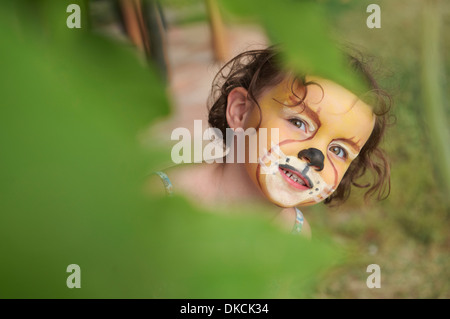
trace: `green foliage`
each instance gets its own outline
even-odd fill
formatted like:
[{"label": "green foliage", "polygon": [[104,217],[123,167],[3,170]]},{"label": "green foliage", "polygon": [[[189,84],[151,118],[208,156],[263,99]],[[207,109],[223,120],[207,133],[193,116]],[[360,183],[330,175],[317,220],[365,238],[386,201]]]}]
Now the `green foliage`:
[{"label": "green foliage", "polygon": [[[163,83],[151,68],[141,66],[132,52],[106,40],[83,32],[61,28],[53,32],[53,22],[65,25],[65,2],[40,2],[33,4],[42,10],[43,16],[30,20],[24,19],[23,10],[31,3],[20,2],[20,11],[9,2],[0,4],[1,69],[2,73],[0,120],[0,256],[0,298],[232,298],[311,297],[322,271],[337,260],[339,249],[329,242],[318,240],[307,242],[280,231],[258,217],[227,217],[200,211],[182,198],[153,198],[144,194],[143,185],[147,174],[169,155],[152,148],[146,149],[139,145],[137,136],[157,117],[168,114],[168,104]],[[81,289],[66,288],[67,267],[70,263],[81,266]]]},{"label": "green foliage", "polygon": [[295,71],[299,74],[312,74],[333,80],[359,95],[368,90],[361,80],[360,75],[352,71],[347,62],[344,54],[330,37],[330,25],[327,20],[326,7],[316,1],[306,0],[299,1],[285,0],[278,1],[260,0],[239,1],[235,0],[222,0],[224,7],[240,17],[260,23],[264,26],[267,33],[273,43],[281,46],[284,54],[284,59],[287,69]]},{"label": "green foliage", "polygon": [[[422,72],[421,76],[423,89],[423,102],[428,106],[425,110],[424,114],[428,127],[430,144],[432,145],[432,150],[436,157],[435,161],[437,174],[440,181],[440,185],[448,195],[450,192],[450,145],[448,142],[450,138],[450,130],[448,130],[449,121],[446,120],[445,106],[449,107],[449,104],[445,105],[445,95],[442,83],[444,79],[442,72],[441,46],[440,42],[441,38],[441,34],[442,18],[441,13],[442,7],[439,2],[428,1],[424,3],[423,24],[424,28],[422,36]],[[450,200],[446,198],[447,202],[450,207]]]},{"label": "green foliage", "polygon": [[[152,69],[141,65],[133,51],[88,34],[85,29],[71,31],[65,27],[66,5],[77,1],[30,1],[2,1],[0,5],[0,65],[2,72],[0,123],[0,297],[63,298],[244,298],[313,297],[364,298],[449,298],[448,209],[432,168],[434,160],[428,141],[420,81],[420,1],[377,1],[382,9],[382,29],[370,30],[365,27],[365,7],[373,1],[349,1],[343,8],[338,1],[320,1],[326,8],[310,1],[266,1],[223,1],[224,6],[242,17],[263,23],[274,42],[283,42],[287,50],[287,63],[300,71],[311,66],[339,82],[342,69],[340,53],[329,41],[327,27],[385,60],[384,67],[393,70],[381,83],[394,89],[396,124],[388,132],[384,145],[392,164],[392,189],[390,198],[380,204],[366,206],[361,199],[363,192],[354,192],[348,203],[334,210],[317,204],[304,212],[313,227],[313,242],[306,242],[278,231],[259,218],[221,216],[200,210],[182,198],[155,198],[144,195],[143,186],[147,173],[168,159],[168,151],[140,146],[137,137],[154,119],[168,114],[169,108],[163,84]],[[365,267],[371,263],[380,264],[382,271],[382,290],[367,289]],[[68,289],[66,267],[73,262],[81,266],[81,289]],[[323,229],[331,232],[338,245],[318,239]],[[443,48],[448,48],[449,22],[444,20]],[[450,56],[444,55],[444,70],[449,70]],[[324,279],[322,275],[332,266],[337,266]]]}]

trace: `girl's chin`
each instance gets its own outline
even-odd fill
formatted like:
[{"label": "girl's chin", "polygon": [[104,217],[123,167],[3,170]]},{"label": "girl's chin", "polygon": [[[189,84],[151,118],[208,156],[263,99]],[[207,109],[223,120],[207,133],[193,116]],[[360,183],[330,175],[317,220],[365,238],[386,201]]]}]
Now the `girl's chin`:
[{"label": "girl's chin", "polygon": [[311,206],[317,204],[321,202],[321,201],[310,200],[306,200],[299,202],[281,201],[273,198],[269,196],[266,196],[269,201],[275,205],[282,208],[301,207]]},{"label": "girl's chin", "polygon": [[294,191],[290,192],[286,187],[280,187],[282,185],[277,185],[278,187],[268,187],[268,185],[263,184],[262,187],[263,192],[268,200],[275,205],[284,208],[296,207],[305,206],[311,206],[318,203],[322,202],[325,198],[320,198],[307,194],[303,191]]},{"label": "girl's chin", "polygon": [[286,208],[298,206],[311,206],[324,200],[330,193],[331,188],[324,180],[320,180],[317,177],[314,179],[318,181],[316,186],[309,188],[295,187],[279,174],[272,174],[268,175],[264,175],[260,182],[260,187],[268,200],[274,204],[280,207]]},{"label": "girl's chin", "polygon": [[299,206],[308,206],[312,204],[308,204],[308,200],[299,201],[294,199],[280,198],[280,196],[272,195],[274,194],[269,194],[266,189],[265,193],[266,197],[269,201],[277,206],[284,208],[287,208]]}]

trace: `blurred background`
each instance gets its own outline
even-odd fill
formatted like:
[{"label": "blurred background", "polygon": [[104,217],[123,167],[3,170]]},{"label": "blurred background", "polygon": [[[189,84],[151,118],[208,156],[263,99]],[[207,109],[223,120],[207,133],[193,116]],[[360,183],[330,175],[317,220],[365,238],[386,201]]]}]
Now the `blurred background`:
[{"label": "blurred background", "polygon": [[[443,1],[380,1],[330,0],[314,1],[152,0],[30,1],[4,1],[0,6],[1,63],[2,69],[0,128],[0,227],[1,251],[0,298],[395,298],[449,298],[450,199],[450,116],[448,75],[450,68],[450,4]],[[286,63],[300,70],[306,64],[323,75],[349,86],[357,85],[356,80],[345,76],[336,42],[349,44],[365,53],[381,86],[392,95],[395,120],[382,143],[391,161],[391,192],[388,200],[364,203],[362,191],[355,191],[344,205],[332,208],[321,204],[303,209],[316,237],[309,243],[281,233],[259,218],[212,215],[183,198],[149,198],[142,189],[148,172],[170,166],[170,134],[175,127],[193,128],[194,120],[202,119],[206,128],[207,101],[213,77],[222,64],[240,52],[282,42],[286,49]],[[65,285],[67,266],[72,263],[81,265],[82,289],[68,289]],[[81,7],[81,29],[68,29],[66,7],[73,2]],[[368,29],[366,8],[373,2],[381,7],[381,28]],[[381,266],[381,289],[369,289],[366,285],[368,264]]]}]

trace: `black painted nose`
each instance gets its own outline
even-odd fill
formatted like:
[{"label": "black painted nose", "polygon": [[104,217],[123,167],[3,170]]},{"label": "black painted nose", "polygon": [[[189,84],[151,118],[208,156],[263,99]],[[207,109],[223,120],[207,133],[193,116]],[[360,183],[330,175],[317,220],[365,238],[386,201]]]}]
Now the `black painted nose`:
[{"label": "black painted nose", "polygon": [[309,162],[308,163],[307,165],[311,167],[312,166],[315,170],[319,171],[323,170],[324,166],[324,157],[323,153],[319,150],[315,148],[310,148],[301,151],[297,154],[299,159],[304,159]]}]

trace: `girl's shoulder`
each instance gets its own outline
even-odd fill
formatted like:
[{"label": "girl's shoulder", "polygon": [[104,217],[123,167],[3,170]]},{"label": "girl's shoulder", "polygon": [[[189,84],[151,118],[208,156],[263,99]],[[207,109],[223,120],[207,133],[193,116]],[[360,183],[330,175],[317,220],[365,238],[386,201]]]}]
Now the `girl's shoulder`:
[{"label": "girl's shoulder", "polygon": [[162,171],[156,171],[153,173],[155,177],[153,177],[153,184],[155,184],[154,178],[155,180],[157,175],[162,182],[165,190],[166,195],[171,196],[173,193],[173,185],[171,181],[166,173]]},{"label": "girl's shoulder", "polygon": [[178,180],[176,172],[180,170],[179,164],[175,166],[171,166],[156,170],[152,172],[147,176],[146,183],[146,190],[150,192],[151,194],[156,195],[163,195],[164,193],[168,195],[172,195],[174,190],[173,183],[174,180]]}]

